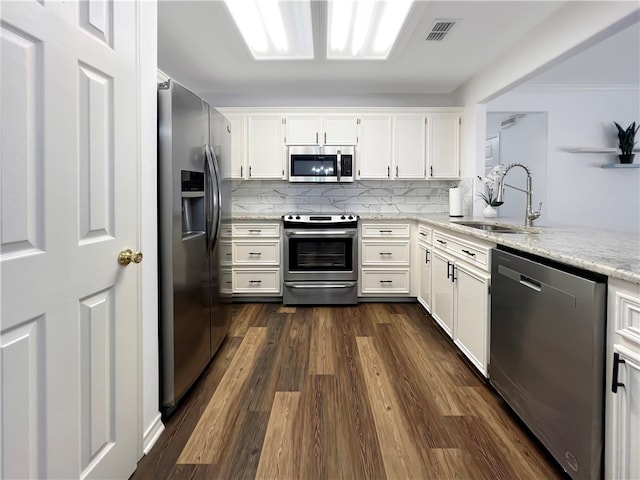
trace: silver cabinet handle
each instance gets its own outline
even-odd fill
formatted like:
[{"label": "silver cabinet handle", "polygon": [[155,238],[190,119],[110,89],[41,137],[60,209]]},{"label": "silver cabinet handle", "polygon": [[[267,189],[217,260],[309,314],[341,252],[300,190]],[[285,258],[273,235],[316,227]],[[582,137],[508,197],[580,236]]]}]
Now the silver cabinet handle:
[{"label": "silver cabinet handle", "polygon": [[286,236],[314,236],[327,237],[325,236],[334,237],[337,235],[342,235],[353,236],[357,235],[355,231],[323,230],[310,230],[306,231],[305,230],[301,231],[285,231]]}]

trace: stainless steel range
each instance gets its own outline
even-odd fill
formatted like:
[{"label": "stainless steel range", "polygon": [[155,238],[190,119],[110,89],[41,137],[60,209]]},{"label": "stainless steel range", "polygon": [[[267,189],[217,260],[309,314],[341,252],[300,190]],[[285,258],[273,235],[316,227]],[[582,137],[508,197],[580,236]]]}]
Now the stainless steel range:
[{"label": "stainless steel range", "polygon": [[284,305],[351,304],[357,304],[358,254],[357,225],[359,217],[353,214],[321,215],[293,214],[283,215],[284,233],[284,286],[283,301]]}]

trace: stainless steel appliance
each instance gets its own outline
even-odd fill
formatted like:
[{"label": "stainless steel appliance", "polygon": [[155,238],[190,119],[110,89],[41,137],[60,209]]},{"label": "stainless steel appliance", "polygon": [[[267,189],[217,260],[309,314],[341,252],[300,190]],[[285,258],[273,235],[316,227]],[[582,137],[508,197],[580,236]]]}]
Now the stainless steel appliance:
[{"label": "stainless steel appliance", "polygon": [[359,217],[353,214],[321,215],[288,214],[283,216],[284,230],[284,284],[283,301],[284,305],[297,304],[357,304],[358,256],[357,226]]},{"label": "stainless steel appliance", "polygon": [[354,182],[355,146],[290,146],[288,151],[289,161],[289,182]]},{"label": "stainless steel appliance", "polygon": [[606,307],[606,279],[600,276],[513,251],[494,250],[492,256],[492,295],[489,375],[493,386],[572,478],[581,479],[593,479],[602,477],[604,370]]},{"label": "stainless steel appliance", "polygon": [[169,414],[208,364],[225,337],[230,323],[230,298],[221,287],[219,244],[221,225],[230,221],[230,129],[227,119],[196,95],[172,79],[158,86],[158,215],[160,327],[161,408],[164,414]]}]

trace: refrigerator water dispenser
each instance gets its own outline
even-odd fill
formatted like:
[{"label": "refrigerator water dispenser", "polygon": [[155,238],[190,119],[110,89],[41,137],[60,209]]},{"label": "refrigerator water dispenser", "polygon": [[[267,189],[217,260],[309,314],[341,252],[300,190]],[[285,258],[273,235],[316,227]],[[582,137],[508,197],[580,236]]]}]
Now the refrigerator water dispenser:
[{"label": "refrigerator water dispenser", "polygon": [[181,170],[181,177],[182,215],[182,239],[184,240],[203,235],[205,235],[205,204],[204,181],[204,173],[184,170]]}]

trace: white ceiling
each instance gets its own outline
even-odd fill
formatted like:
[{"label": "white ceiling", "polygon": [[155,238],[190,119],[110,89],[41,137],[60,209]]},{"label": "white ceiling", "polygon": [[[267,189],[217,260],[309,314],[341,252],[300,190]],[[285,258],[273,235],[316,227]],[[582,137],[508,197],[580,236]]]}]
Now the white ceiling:
[{"label": "white ceiling", "polygon": [[[323,58],[324,33],[326,21],[326,4],[322,1],[313,1],[314,34],[317,59],[310,61],[257,61],[253,59],[235,26],[224,4],[218,0],[193,1],[159,1],[158,6],[158,63],[161,70],[206,97],[222,98],[227,97],[283,95],[412,95],[449,94],[509,48],[515,42],[559,8],[564,1],[416,1],[408,18],[388,61],[328,61]],[[637,83],[638,61],[637,23],[635,30],[612,37],[608,41],[617,42],[594,47],[596,54],[605,59],[604,68],[594,68],[594,59],[585,52],[572,63],[563,64],[545,73],[533,82],[563,83],[579,74],[586,83],[586,71],[595,71],[600,77],[598,83],[612,83],[607,71],[622,71],[613,67],[629,56],[612,56],[611,52],[619,52],[622,44],[626,50],[636,34],[635,63],[631,62],[614,83]],[[424,40],[434,19],[454,19],[458,22],[443,42],[428,42]]]}]

